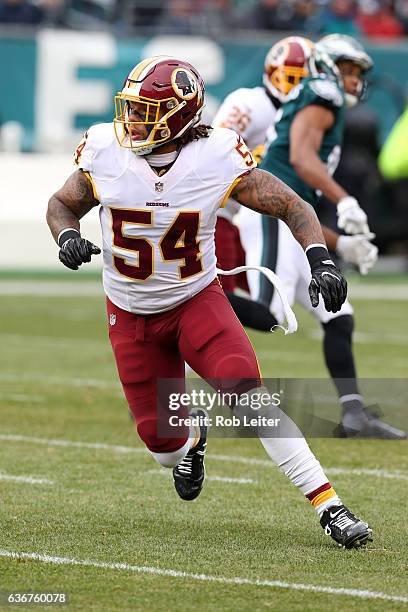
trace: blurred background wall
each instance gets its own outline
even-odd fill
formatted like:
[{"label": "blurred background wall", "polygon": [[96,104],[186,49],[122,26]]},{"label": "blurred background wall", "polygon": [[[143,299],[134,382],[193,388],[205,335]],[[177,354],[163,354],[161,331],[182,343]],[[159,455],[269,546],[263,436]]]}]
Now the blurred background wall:
[{"label": "blurred background wall", "polygon": [[[349,112],[343,157],[337,176],[367,211],[382,254],[406,255],[408,251],[408,219],[407,182],[403,179],[388,181],[379,172],[377,162],[379,153],[393,126],[405,109],[408,85],[408,1],[393,2],[337,0],[329,1],[296,0],[283,2],[276,0],[170,0],[166,2],[155,0],[76,0],[65,2],[61,0],[0,0],[0,55],[4,64],[0,92],[0,221],[2,229],[1,268],[51,268],[57,265],[55,247],[45,225],[44,216],[48,198],[72,170],[72,154],[84,130],[92,123],[112,120],[113,98],[131,67],[145,57],[165,53],[188,60],[198,68],[206,83],[205,121],[210,122],[221,100],[233,89],[261,84],[264,58],[271,45],[285,35],[296,33],[316,39],[323,34],[336,31],[359,36],[375,61],[368,100]],[[85,221],[90,239],[99,240],[97,213]],[[29,256],[23,246],[34,234],[37,238]],[[322,207],[323,216],[330,218],[331,207]],[[22,246],[16,249],[16,237]]]}]

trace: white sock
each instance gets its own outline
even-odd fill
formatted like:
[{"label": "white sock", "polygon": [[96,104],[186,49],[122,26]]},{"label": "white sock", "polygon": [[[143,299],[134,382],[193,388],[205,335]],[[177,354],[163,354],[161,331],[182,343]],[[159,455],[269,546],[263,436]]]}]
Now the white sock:
[{"label": "white sock", "polygon": [[159,453],[150,451],[153,458],[162,466],[168,468],[172,468],[179,464],[186,455],[190,449],[196,444],[199,438],[200,433],[198,428],[194,426],[190,426],[189,435],[188,439],[182,447],[174,451],[165,453]]},{"label": "white sock", "polygon": [[271,459],[292,482],[296,486],[306,495],[328,482],[328,480],[319,462],[313,454],[304,438],[261,438],[260,440],[265,450]]},{"label": "white sock", "polygon": [[[245,415],[253,417],[257,415],[280,421],[278,428],[258,428],[258,435],[261,442],[270,458],[304,495],[314,491],[329,482],[319,462],[310,449],[300,430],[291,418],[273,401],[267,388],[263,387],[247,391],[245,401],[243,395],[233,411],[241,418]],[[270,403],[262,401],[262,408],[255,411],[249,406],[254,405],[251,401],[251,395],[254,399],[265,396],[260,394],[270,395]],[[270,437],[273,432],[274,437]]]}]

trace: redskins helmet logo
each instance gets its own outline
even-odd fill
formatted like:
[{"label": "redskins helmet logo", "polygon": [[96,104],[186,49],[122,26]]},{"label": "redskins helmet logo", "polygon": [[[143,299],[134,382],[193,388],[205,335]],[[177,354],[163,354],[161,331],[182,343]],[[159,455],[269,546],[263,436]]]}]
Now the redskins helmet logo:
[{"label": "redskins helmet logo", "polygon": [[189,100],[193,98],[197,95],[198,89],[198,84],[196,78],[192,72],[184,68],[177,68],[173,73],[171,79],[172,85],[174,90],[179,97],[185,100]]},{"label": "redskins helmet logo", "polygon": [[280,60],[284,60],[285,56],[287,53],[288,49],[288,45],[285,45],[283,44],[277,48],[273,58],[276,62],[279,62]]}]

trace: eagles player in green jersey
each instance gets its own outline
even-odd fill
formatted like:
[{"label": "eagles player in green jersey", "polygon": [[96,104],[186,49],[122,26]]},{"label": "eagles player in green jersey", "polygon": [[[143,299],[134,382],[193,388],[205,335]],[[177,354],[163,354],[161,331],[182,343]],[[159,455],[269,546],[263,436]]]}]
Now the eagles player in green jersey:
[{"label": "eagles player in green jersey", "polygon": [[[344,94],[338,83],[324,75],[314,75],[306,78],[290,92],[285,103],[278,112],[274,128],[268,136],[273,140],[263,161],[263,167],[273,170],[278,177],[289,185],[316,207],[317,201],[316,189],[329,191],[331,198],[337,200],[346,195],[344,191],[329,175],[336,167],[340,157],[345,114]],[[355,72],[360,70],[357,66]]]},{"label": "eagles player in green jersey", "polygon": [[[369,231],[366,215],[355,198],[351,197],[332,177],[340,157],[346,107],[356,104],[363,94],[366,86],[365,75],[374,63],[359,42],[348,36],[334,34],[325,37],[318,42],[310,64],[310,75],[292,89],[268,135],[270,144],[261,166],[278,177],[314,206],[318,206],[318,194],[322,194],[337,206],[338,226],[347,233],[361,235],[361,245],[374,236]],[[364,407],[363,399],[359,391],[352,348],[352,336],[354,323],[352,306],[346,302],[338,313],[327,313],[321,305],[314,311],[324,330],[324,353],[327,367],[336,385],[342,409],[343,432],[347,435],[401,439],[406,437],[406,433],[385,423]],[[279,270],[279,249],[284,252],[286,269],[299,267],[299,273],[288,272],[288,284],[296,284],[292,293],[302,304],[302,267],[299,261],[299,254],[275,220],[263,217],[262,222],[263,243],[262,264],[274,269],[285,283],[284,270]],[[328,248],[341,254],[341,241],[351,237],[342,237],[326,228],[324,233]],[[259,301],[268,306],[273,314],[273,296],[269,288],[260,278]],[[353,235],[352,240],[358,241],[358,237]]]}]

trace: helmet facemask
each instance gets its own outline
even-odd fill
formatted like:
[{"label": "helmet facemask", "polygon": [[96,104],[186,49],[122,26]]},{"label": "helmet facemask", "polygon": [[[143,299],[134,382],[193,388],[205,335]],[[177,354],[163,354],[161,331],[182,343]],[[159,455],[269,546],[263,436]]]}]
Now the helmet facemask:
[{"label": "helmet facemask", "polygon": [[[306,67],[284,66],[280,66],[273,71],[270,75],[265,75],[268,84],[266,85],[273,95],[278,98],[283,103],[290,91],[301,82],[301,80],[309,75],[309,71]],[[272,87],[268,87],[269,83]]]},{"label": "helmet facemask", "polygon": [[[120,145],[131,150],[138,155],[145,155],[150,153],[155,148],[171,140],[171,132],[168,126],[168,121],[175,113],[180,112],[184,105],[175,98],[169,98],[161,100],[154,100],[140,96],[136,96],[127,94],[122,91],[117,94],[114,99],[115,105],[115,109],[114,128],[117,139]],[[132,138],[132,126],[139,126],[137,125],[146,127],[147,133],[147,137],[142,140]],[[130,111],[130,103],[138,103],[137,114],[141,117],[140,121],[129,120]]]}]

